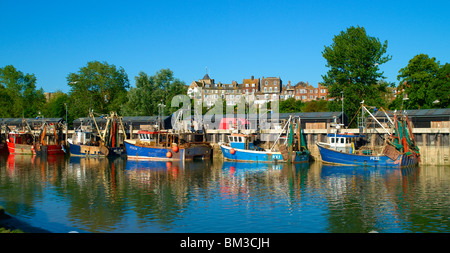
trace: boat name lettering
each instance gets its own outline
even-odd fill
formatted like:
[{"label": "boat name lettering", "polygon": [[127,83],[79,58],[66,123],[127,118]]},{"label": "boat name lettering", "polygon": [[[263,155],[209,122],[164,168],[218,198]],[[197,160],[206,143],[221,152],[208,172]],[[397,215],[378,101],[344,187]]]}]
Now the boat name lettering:
[{"label": "boat name lettering", "polygon": [[370,160],[379,160],[379,157],[370,157]]}]

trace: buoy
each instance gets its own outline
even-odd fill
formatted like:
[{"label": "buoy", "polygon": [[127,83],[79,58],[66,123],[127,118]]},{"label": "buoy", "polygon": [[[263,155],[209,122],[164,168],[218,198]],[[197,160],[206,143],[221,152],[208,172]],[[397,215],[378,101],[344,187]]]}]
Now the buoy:
[{"label": "buoy", "polygon": [[172,154],[169,150],[166,154],[167,159],[168,158],[171,158],[172,156]]},{"label": "buoy", "polygon": [[172,148],[172,149],[176,154],[179,150],[179,149],[177,145],[174,145]]},{"label": "buoy", "polygon": [[230,149],[230,154],[234,155],[235,153],[235,149]]}]

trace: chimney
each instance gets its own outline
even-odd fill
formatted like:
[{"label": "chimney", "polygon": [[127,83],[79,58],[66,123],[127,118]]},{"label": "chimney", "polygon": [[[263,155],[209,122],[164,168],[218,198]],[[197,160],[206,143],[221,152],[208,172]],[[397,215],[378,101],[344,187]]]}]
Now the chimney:
[{"label": "chimney", "polygon": [[254,76],[252,74],[251,79],[252,80],[254,80]]}]

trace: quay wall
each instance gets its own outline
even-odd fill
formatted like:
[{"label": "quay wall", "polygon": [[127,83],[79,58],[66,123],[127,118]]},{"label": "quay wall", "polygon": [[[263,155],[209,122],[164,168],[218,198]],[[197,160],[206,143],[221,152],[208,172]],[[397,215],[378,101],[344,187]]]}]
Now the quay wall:
[{"label": "quay wall", "polygon": [[[421,164],[428,165],[450,165],[450,142],[449,138],[450,128],[414,128],[413,132],[416,143],[420,150],[421,156]],[[314,160],[320,160],[320,156],[316,142],[327,142],[327,134],[335,132],[331,129],[304,129],[307,145]],[[218,142],[226,142],[228,136],[232,132],[229,130],[206,130],[207,141],[211,143],[214,149],[213,154],[216,158],[222,156]],[[382,128],[374,128],[369,130],[365,133],[370,140],[370,145],[375,148],[381,148],[387,135]],[[273,140],[277,137],[281,130],[261,130],[259,134],[263,139],[269,139]],[[360,129],[345,129],[340,132],[353,133],[358,134]],[[257,132],[254,130],[241,130],[241,133],[248,134],[253,134]],[[131,138],[137,138],[137,134],[138,130],[133,130],[132,133]],[[71,137],[75,131],[69,130],[67,135]],[[119,135],[120,141],[123,141],[123,134]],[[268,148],[268,143],[263,142],[262,145]],[[186,135],[186,139],[192,140],[190,135]],[[130,136],[127,130],[127,136]]]}]

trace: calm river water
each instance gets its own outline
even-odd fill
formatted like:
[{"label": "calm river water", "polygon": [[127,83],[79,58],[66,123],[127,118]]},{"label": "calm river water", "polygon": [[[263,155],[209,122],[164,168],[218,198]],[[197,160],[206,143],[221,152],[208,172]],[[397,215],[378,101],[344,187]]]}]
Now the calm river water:
[{"label": "calm river water", "polygon": [[32,225],[54,232],[78,231],[83,232],[219,232],[223,233],[260,232],[340,233],[345,232],[367,233],[371,231],[384,232],[450,232],[450,167],[422,166],[411,169],[400,169],[326,166],[319,163],[303,164],[294,166],[224,162],[220,160],[188,162],[184,164],[167,162],[132,161],[125,158],[109,159],[81,158],[58,156],[45,159],[28,156],[11,155],[0,157],[0,204],[10,214]]}]

